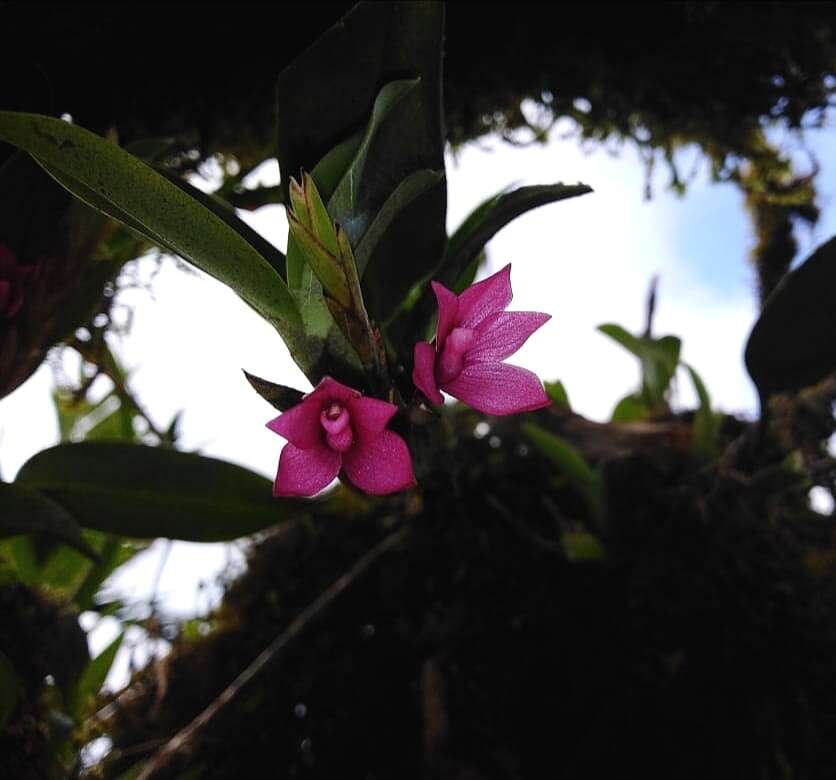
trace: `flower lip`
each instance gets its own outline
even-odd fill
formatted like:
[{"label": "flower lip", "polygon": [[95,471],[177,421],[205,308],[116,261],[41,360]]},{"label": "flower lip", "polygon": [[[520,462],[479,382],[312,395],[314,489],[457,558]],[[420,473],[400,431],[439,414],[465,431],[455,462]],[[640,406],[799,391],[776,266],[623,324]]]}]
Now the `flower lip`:
[{"label": "flower lip", "polygon": [[320,415],[320,422],[327,434],[336,435],[340,433],[349,425],[350,417],[348,409],[336,402],[332,402],[330,405],[323,409]]},{"label": "flower lip", "polygon": [[438,361],[436,372],[436,378],[439,384],[443,385],[455,379],[461,372],[464,366],[464,359],[476,336],[476,330],[462,327],[454,327],[447,338],[441,351]]}]

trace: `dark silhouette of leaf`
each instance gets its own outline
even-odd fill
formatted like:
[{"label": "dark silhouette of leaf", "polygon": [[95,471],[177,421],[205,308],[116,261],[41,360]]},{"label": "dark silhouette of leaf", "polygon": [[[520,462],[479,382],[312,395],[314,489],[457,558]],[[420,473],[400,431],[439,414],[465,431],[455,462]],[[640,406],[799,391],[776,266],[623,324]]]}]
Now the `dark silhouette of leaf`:
[{"label": "dark silhouette of leaf", "polygon": [[15,485],[44,493],[58,503],[82,526],[114,534],[139,538],[164,537],[202,542],[222,541],[241,537],[305,513],[307,503],[300,500],[271,498],[271,481],[242,467],[213,458],[161,448],[115,442],[83,442],[76,444],[64,444],[39,452],[21,467]]},{"label": "dark silhouette of leaf", "polygon": [[836,288],[836,237],[820,247],[803,263],[784,278],[767,300],[760,316],[750,333],[745,352],[746,367],[759,392],[762,405],[771,394],[797,390],[814,383],[836,369],[836,306],[833,301]]}]

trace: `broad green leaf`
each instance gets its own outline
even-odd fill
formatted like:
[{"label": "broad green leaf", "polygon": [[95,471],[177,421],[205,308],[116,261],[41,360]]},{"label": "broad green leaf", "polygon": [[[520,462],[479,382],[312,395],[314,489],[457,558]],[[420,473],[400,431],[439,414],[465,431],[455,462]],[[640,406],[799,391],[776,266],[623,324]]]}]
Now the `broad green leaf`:
[{"label": "broad green leaf", "polygon": [[578,450],[560,437],[533,423],[524,423],[523,430],[540,452],[555,464],[572,486],[584,499],[590,515],[590,519],[596,530],[602,530],[606,520],[606,515],[603,484],[599,473],[589,465]]},{"label": "broad green leaf", "polygon": [[124,639],[124,633],[120,633],[102,652],[88,663],[75,685],[68,696],[67,709],[70,714],[78,723],[103,686],[118,651]]},{"label": "broad green leaf", "polygon": [[[341,139],[350,139],[358,127],[364,128],[360,144],[352,157],[352,164],[331,196],[314,170],[313,174],[333,219],[346,231],[354,250],[396,189],[410,176],[421,170],[444,171],[441,101],[441,47],[443,35],[443,4],[404,2],[400,3],[360,3],[280,75],[277,92],[278,114],[278,153],[283,183],[303,169],[311,170]],[[381,323],[409,291],[436,264],[445,244],[446,189],[443,179],[397,212],[376,247],[368,243],[358,264],[369,315]],[[315,285],[301,280],[300,284],[308,317],[321,330],[328,313],[317,303]],[[299,264],[290,242],[288,246],[289,280]]]},{"label": "broad green leaf", "polygon": [[16,672],[11,662],[5,654],[0,651],[0,733],[2,731],[15,709],[20,685],[20,681]]},{"label": "broad green leaf", "polygon": [[166,178],[208,209],[245,240],[263,257],[283,279],[286,273],[286,259],[284,253],[264,238],[239,217],[229,203],[216,195],[204,192],[186,181],[181,177],[164,169],[158,169]]},{"label": "broad green leaf", "polygon": [[[416,2],[382,3],[365,2],[357,5],[281,73],[277,82],[278,154],[282,181],[287,189],[290,178],[303,169],[310,170],[342,139],[348,138],[359,127],[366,125],[380,87],[395,80],[419,77],[423,110],[422,125],[411,128],[412,137],[424,136],[419,145],[430,148],[433,161],[416,167],[443,168],[443,142],[440,91],[444,8],[441,4]],[[328,189],[323,181],[316,180],[324,195]]]},{"label": "broad green leaf", "polygon": [[556,408],[571,411],[571,407],[566,389],[561,381],[544,382],[545,391]]},{"label": "broad green leaf", "polygon": [[305,394],[296,389],[274,383],[263,379],[244,371],[246,379],[257,393],[275,408],[283,412],[301,402]]},{"label": "broad green leaf", "polygon": [[133,413],[121,402],[116,399],[117,404],[115,409],[97,422],[85,433],[84,439],[88,441],[100,440],[119,441],[133,441],[135,437],[135,431],[133,425]]},{"label": "broad green leaf", "polygon": [[[365,132],[354,158],[336,188],[328,203],[330,214],[346,231],[353,246],[358,245],[378,209],[392,190],[391,180],[397,181],[400,171],[381,170],[376,167],[377,163],[394,154],[393,150],[380,149],[389,141],[387,130],[389,122],[401,124],[414,119],[420,108],[420,100],[404,105],[411,94],[419,97],[417,90],[421,79],[406,79],[391,82],[383,87],[375,100]],[[402,118],[404,108],[408,109],[408,119]]]},{"label": "broad green leaf", "polygon": [[650,416],[651,410],[643,400],[639,394],[631,393],[622,398],[616,405],[611,415],[611,421],[615,423],[622,423],[633,422],[644,419]]},{"label": "broad green leaf", "polygon": [[757,388],[763,405],[768,397],[776,393],[798,390],[815,383],[836,370],[836,306],[833,301],[836,288],[836,238],[832,238],[820,247],[799,266],[784,277],[764,304],[763,311],[752,329],[745,350],[746,367]]},{"label": "broad green leaf", "polygon": [[638,358],[642,359],[645,353],[645,348],[642,342],[641,338],[635,336],[619,325],[611,323],[598,326],[598,331],[610,337]]},{"label": "broad green leaf", "polygon": [[149,138],[138,139],[125,145],[125,149],[134,156],[146,162],[151,163],[158,162],[174,149],[176,143],[176,139],[169,137],[153,137]]},{"label": "broad green leaf", "polygon": [[212,458],[168,449],[114,442],[83,442],[76,444],[63,444],[40,452],[23,465],[14,484],[41,491],[62,505],[82,526],[114,534],[138,538],[164,537],[205,542],[223,541],[243,536],[305,513],[311,502],[291,499],[273,500],[270,481],[239,466]]},{"label": "broad green leaf", "polygon": [[17,482],[10,484],[0,482],[0,537],[22,534],[43,534],[66,543],[88,556],[95,558],[95,553],[84,540],[79,523],[64,507],[33,487]]},{"label": "broad green leaf", "polygon": [[85,202],[187,260],[232,288],[261,315],[274,324],[290,346],[296,360],[304,365],[306,356],[298,348],[300,320],[294,301],[282,279],[262,256],[240,235],[215,214],[142,161],[107,140],[79,127],[57,119],[31,114],[0,112],[0,139],[27,151],[60,183]]},{"label": "broad green leaf", "polygon": [[652,412],[667,407],[666,398],[669,387],[678,365],[681,346],[681,340],[674,336],[666,336],[659,338],[643,336],[635,336],[619,325],[610,323],[599,326],[598,330],[616,341],[640,360],[642,372],[641,402]]}]

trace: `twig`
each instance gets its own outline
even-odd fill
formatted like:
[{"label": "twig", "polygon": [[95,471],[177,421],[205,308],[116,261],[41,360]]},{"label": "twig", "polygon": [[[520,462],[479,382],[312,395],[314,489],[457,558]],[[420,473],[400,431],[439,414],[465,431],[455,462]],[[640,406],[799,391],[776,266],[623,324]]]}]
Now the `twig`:
[{"label": "twig", "polygon": [[282,650],[302,633],[312,621],[386,553],[407,538],[411,531],[411,526],[405,526],[385,538],[361,557],[297,616],[284,631],[275,638],[265,650],[207,707],[193,720],[172,738],[154,755],[136,780],[161,780],[177,756],[194,752],[202,732],[221,711],[238,697],[242,692],[260,673],[277,660]]}]

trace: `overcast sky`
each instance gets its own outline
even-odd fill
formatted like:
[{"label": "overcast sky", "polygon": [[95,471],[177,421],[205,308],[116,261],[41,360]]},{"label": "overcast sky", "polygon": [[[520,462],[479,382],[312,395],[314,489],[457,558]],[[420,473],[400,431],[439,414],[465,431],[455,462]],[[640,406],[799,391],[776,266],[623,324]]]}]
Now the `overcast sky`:
[{"label": "overcast sky", "polygon": [[[756,397],[741,360],[745,339],[756,315],[754,275],[746,257],[753,238],[738,189],[708,182],[705,169],[682,199],[665,190],[666,171],[659,165],[652,201],[644,201],[644,169],[631,147],[614,157],[602,150],[585,155],[574,140],[559,140],[560,128],[549,145],[514,148],[493,139],[469,146],[448,159],[448,226],[452,231],[481,200],[508,185],[582,181],[594,187],[594,194],[538,209],[514,222],[491,241],[484,276],[512,262],[513,309],[550,312],[552,319],[509,361],[532,369],[544,379],[561,379],[576,411],[596,419],[606,419],[618,399],[638,383],[637,361],[594,329],[603,322],[617,322],[636,332],[643,326],[645,294],[652,275],[660,274],[655,334],[673,333],[683,339],[683,357],[701,373],[718,408],[753,415]],[[245,382],[240,369],[304,390],[310,387],[275,332],[229,290],[207,276],[180,272],[168,261],[153,284],[153,296],[140,290],[123,293],[122,301],[135,309],[132,334],[116,347],[132,373],[131,385],[159,425],[165,425],[177,411],[183,410],[181,446],[242,464],[273,478],[283,440],[263,428],[274,412]],[[50,401],[51,375],[45,367],[0,405],[0,473],[8,480],[29,456],[57,441],[58,429]],[[198,580],[211,579],[229,558],[226,546],[175,544],[159,586],[167,608],[183,614],[206,608],[216,596],[196,589]],[[799,232],[803,255],[836,232],[836,144],[830,131],[811,132],[807,139],[819,159],[822,218],[816,230]],[[283,250],[287,229],[282,207],[267,207],[242,217]],[[119,578],[136,596],[148,592],[162,545],[157,544]],[[275,161],[262,167],[258,178],[271,184],[279,179]],[[694,396],[683,375],[679,387],[679,404],[692,404]],[[106,631],[94,644],[106,641]]]}]

